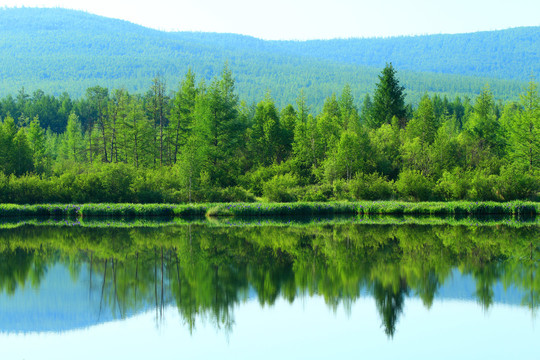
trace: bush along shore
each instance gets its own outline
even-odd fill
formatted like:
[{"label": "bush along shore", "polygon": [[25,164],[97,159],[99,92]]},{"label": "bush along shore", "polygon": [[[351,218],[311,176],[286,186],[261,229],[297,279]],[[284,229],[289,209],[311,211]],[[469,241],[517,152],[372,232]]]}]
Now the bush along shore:
[{"label": "bush along shore", "polygon": [[0,217],[33,217],[38,216],[61,217],[79,217],[83,218],[100,217],[189,217],[205,216],[212,217],[235,216],[240,217],[305,216],[352,215],[494,215],[529,216],[536,216],[540,214],[540,203],[518,201],[501,203],[493,202],[418,202],[414,203],[393,201],[362,201],[358,202],[308,202],[286,203],[221,203],[187,204],[63,204],[20,205],[8,204],[0,204]]}]

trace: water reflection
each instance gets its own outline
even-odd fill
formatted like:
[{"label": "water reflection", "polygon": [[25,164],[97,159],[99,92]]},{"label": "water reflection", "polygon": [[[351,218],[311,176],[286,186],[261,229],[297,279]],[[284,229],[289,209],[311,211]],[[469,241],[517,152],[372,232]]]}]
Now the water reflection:
[{"label": "water reflection", "polygon": [[123,319],[152,308],[157,322],[162,322],[166,306],[174,305],[186,327],[192,332],[200,319],[207,319],[217,328],[229,333],[234,330],[234,308],[251,299],[257,299],[261,306],[272,306],[279,298],[291,302],[317,294],[323,296],[328,307],[335,311],[340,305],[350,312],[351,306],[363,296],[373,297],[385,334],[391,338],[396,332],[408,297],[418,297],[428,310],[436,298],[461,298],[477,301],[485,311],[498,301],[526,307],[534,314],[540,301],[540,280],[537,275],[540,246],[539,226],[513,226],[387,225],[336,224],[290,226],[260,226],[236,227],[188,224],[180,226],[153,227],[91,228],[75,226],[23,226],[0,230],[0,274],[1,308],[0,331],[59,331],[88,326],[115,319]]}]

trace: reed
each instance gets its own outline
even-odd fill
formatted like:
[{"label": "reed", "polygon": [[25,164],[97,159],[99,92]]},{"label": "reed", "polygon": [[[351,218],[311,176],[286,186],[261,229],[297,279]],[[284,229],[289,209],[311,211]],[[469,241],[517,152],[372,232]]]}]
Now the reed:
[{"label": "reed", "polygon": [[175,204],[53,204],[27,205],[0,204],[0,217],[78,217],[82,218],[101,217],[117,218],[140,217],[178,217],[182,218],[207,216],[212,217],[267,217],[278,216],[283,217],[306,216],[357,215],[456,215],[463,216],[486,215],[536,216],[540,214],[540,203],[518,201],[502,203],[492,202],[419,202],[379,201],[363,201],[359,202],[307,202],[285,203],[231,203]]}]

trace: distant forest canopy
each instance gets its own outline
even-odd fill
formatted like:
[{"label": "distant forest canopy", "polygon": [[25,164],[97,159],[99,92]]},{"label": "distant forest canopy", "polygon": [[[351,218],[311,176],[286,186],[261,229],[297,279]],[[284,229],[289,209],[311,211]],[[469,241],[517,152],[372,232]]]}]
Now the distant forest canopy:
[{"label": "distant forest canopy", "polygon": [[252,106],[240,101],[231,70],[226,65],[210,82],[198,81],[195,73],[189,70],[170,97],[164,79],[156,76],[145,94],[131,94],[126,90],[95,86],[87,89],[84,98],[72,99],[66,94],[56,97],[37,91],[30,96],[22,88],[17,95],[0,98],[0,202],[21,203],[57,202],[172,202],[253,201],[257,198],[283,202],[300,201],[400,199],[409,200],[489,200],[540,199],[540,99],[537,83],[531,80],[522,91],[519,101],[497,102],[488,86],[475,99],[424,94],[417,107],[407,104],[403,87],[393,66],[388,63],[378,77],[374,91],[364,97],[359,109],[349,86],[326,98],[321,112],[312,111],[304,93],[300,92],[294,104],[279,108],[269,92]]},{"label": "distant forest canopy", "polygon": [[249,103],[258,102],[269,90],[279,108],[294,102],[301,88],[314,111],[321,111],[326,98],[349,83],[353,97],[360,99],[372,91],[380,70],[389,61],[400,70],[400,80],[407,89],[406,101],[417,105],[424,93],[438,93],[452,99],[457,96],[473,98],[481,93],[487,82],[495,99],[516,100],[531,75],[537,77],[540,72],[540,27],[518,28],[508,30],[454,35],[437,35],[393,38],[304,41],[266,41],[241,35],[185,32],[176,33],[153,30],[124,21],[106,18],[74,10],[21,8],[0,10],[0,96],[17,93],[24,86],[29,94],[39,89],[59,97],[65,91],[75,98],[83,97],[87,88],[98,85],[110,88],[122,88],[135,93],[143,93],[159,71],[170,89],[175,87],[190,67],[197,75],[197,81],[211,81],[220,71],[226,61],[235,76],[239,96]]}]

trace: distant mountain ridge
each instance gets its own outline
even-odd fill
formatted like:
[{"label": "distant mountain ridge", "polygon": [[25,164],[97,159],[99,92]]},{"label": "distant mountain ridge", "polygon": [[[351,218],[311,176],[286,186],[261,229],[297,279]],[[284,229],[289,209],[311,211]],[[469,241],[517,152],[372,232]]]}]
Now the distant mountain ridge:
[{"label": "distant mountain ridge", "polygon": [[435,35],[388,38],[294,41],[266,41],[243,35],[187,32],[164,32],[147,28],[121,20],[111,19],[79,11],[60,9],[17,8],[0,10],[0,95],[15,94],[23,85],[29,92],[39,88],[57,94],[67,91],[75,97],[84,94],[86,88],[97,84],[112,88],[124,87],[133,92],[145,92],[149,87],[151,78],[160,72],[167,80],[169,89],[174,90],[189,67],[202,79],[209,80],[220,72],[226,61],[237,80],[237,87],[241,98],[250,102],[260,100],[268,89],[280,106],[293,102],[302,88],[313,107],[320,107],[323,100],[333,92],[340,92],[346,83],[350,84],[357,101],[367,92],[371,92],[381,69],[388,61],[393,63],[411,101],[415,101],[425,92],[436,92],[450,96],[475,96],[488,82],[496,98],[515,99],[531,75],[537,76],[540,71],[540,27],[517,28],[506,30],[453,35]]}]

